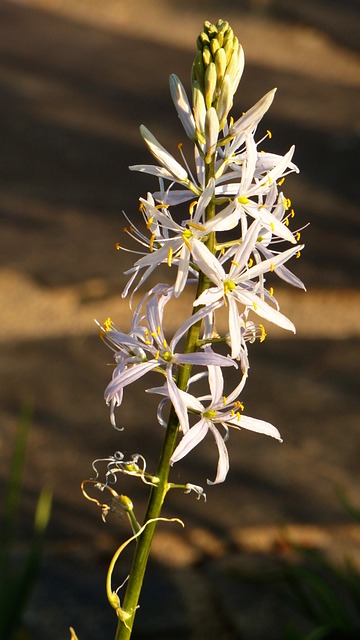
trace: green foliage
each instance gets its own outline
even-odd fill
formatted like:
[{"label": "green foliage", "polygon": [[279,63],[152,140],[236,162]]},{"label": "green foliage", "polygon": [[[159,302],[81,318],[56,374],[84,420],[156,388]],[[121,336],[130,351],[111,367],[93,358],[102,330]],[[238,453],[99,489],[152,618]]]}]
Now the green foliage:
[{"label": "green foliage", "polygon": [[22,487],[22,480],[25,463],[27,441],[32,418],[32,408],[27,404],[23,408],[16,436],[11,462],[4,501],[3,525],[0,538],[0,640],[15,640],[20,629],[25,607],[37,577],[41,559],[45,533],[49,520],[51,511],[52,493],[44,489],[40,492],[34,517],[33,537],[29,544],[27,555],[22,564],[16,571],[13,567],[14,559],[14,546],[17,522],[20,510],[20,503]]},{"label": "green foliage", "polygon": [[291,566],[286,569],[284,579],[287,593],[290,597],[290,601],[297,618],[302,617],[308,632],[300,631],[294,626],[288,627],[282,636],[282,640],[347,640],[360,638],[360,574],[350,561],[344,567],[339,568],[329,562],[321,555],[302,551],[302,563],[298,566]]}]

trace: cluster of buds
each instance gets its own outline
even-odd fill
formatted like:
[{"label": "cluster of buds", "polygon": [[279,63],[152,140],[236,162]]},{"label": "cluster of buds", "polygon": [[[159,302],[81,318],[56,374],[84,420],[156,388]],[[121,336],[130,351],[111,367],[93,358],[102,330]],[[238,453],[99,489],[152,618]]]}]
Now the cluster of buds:
[{"label": "cluster of buds", "polygon": [[197,127],[197,135],[200,142],[205,142],[205,130],[210,124],[220,132],[223,128],[233,103],[233,97],[240,81],[244,66],[244,57],[243,50],[227,21],[219,20],[216,26],[206,21],[203,29],[198,38],[197,45],[199,50],[193,64],[192,75],[192,80],[194,115]]},{"label": "cluster of buds", "polygon": [[[278,277],[289,284],[304,289],[303,283],[284,264],[293,257],[298,257],[302,248],[299,231],[291,231],[289,223],[295,214],[281,188],[287,174],[299,171],[293,161],[294,146],[284,155],[274,154],[259,148],[270,135],[256,139],[257,127],[274,99],[275,89],[270,91],[236,121],[228,117],[244,66],[243,50],[228,23],[221,20],[215,25],[206,22],[198,40],[198,51],[192,68],[192,105],[179,78],[173,74],[170,78],[170,89],[174,104],[186,134],[194,146],[193,170],[182,154],[178,161],[165,149],[144,125],[139,130],[156,163],[136,165],[129,169],[157,176],[160,189],[139,200],[145,228],[131,222],[128,232],[140,245],[140,256],[126,273],[130,276],[123,293],[132,297],[163,264],[169,267],[169,281],[157,284],[144,294],[133,315],[130,332],[121,332],[109,319],[100,329],[101,336],[113,351],[116,365],[105,393],[114,426],[116,408],[122,403],[124,388],[152,371],[159,373],[162,385],[146,390],[160,396],[157,418],[161,425],[167,426],[166,407],[171,406],[170,416],[176,418],[180,437],[170,459],[172,464],[185,457],[210,431],[220,454],[214,483],[225,481],[229,466],[226,442],[231,428],[246,429],[281,439],[278,429],[269,423],[244,415],[240,396],[247,380],[249,368],[248,344],[265,337],[264,320],[294,332],[294,324],[281,313],[272,286],[267,286],[267,274]],[[192,313],[169,340],[165,330],[164,315],[167,302],[181,298],[185,288],[195,283],[197,287]],[[228,328],[222,335],[218,334],[216,321],[218,310],[225,306],[228,312]],[[229,371],[238,378],[229,388],[224,374]],[[196,391],[199,381],[208,385],[207,393]]]}]

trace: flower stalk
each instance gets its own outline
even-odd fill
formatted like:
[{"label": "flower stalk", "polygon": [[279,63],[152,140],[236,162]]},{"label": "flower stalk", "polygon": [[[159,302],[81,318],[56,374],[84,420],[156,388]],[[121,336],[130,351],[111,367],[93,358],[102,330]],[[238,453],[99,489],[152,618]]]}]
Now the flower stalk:
[{"label": "flower stalk", "polygon": [[[179,420],[173,406],[170,413],[164,439],[162,451],[156,472],[158,484],[152,487],[144,520],[145,523],[151,521],[143,531],[137,542],[133,558],[132,565],[122,608],[129,615],[124,619],[118,618],[118,623],[115,640],[129,640],[131,635],[152,543],[157,523],[160,517],[169,485],[168,481],[170,469],[170,462],[178,441],[179,427]],[[186,341],[185,353],[192,353],[197,352],[201,326],[201,320],[189,328]],[[178,388],[184,392],[187,388],[191,372],[192,364],[186,364],[179,368],[176,384]],[[210,284],[207,277],[201,272],[197,289],[196,298],[200,296]],[[215,204],[211,201],[206,208],[206,220],[212,219],[215,214]],[[214,163],[210,162],[207,166],[206,177],[206,183],[213,177]],[[214,252],[215,234],[211,233],[207,241],[207,245],[210,251]]]},{"label": "flower stalk", "polygon": [[[244,53],[228,22],[220,20],[214,25],[207,21],[197,41],[198,51],[192,67],[192,105],[180,80],[173,74],[170,78],[171,95],[184,130],[194,147],[194,170],[187,161],[178,162],[143,124],[140,133],[157,164],[133,165],[130,169],[153,175],[159,179],[159,190],[139,199],[146,232],[131,222],[125,232],[140,244],[139,256],[128,271],[129,278],[123,293],[124,298],[132,290],[130,301],[160,265],[168,265],[168,274],[176,273],[173,283],[157,283],[144,294],[133,314],[130,332],[122,332],[109,319],[100,327],[100,337],[114,352],[115,368],[105,392],[112,425],[122,431],[116,423],[116,408],[121,405],[126,387],[152,371],[159,374],[162,385],[145,390],[160,397],[157,413],[158,424],[166,428],[158,466],[154,475],[146,471],[146,460],[137,453],[127,462],[119,451],[109,458],[104,483],[99,482],[98,459],[92,464],[97,477],[83,483],[83,494],[101,508],[103,519],[111,509],[123,508],[127,514],[133,535],[118,548],[110,564],[107,580],[108,599],[118,618],[115,640],[130,640],[155,529],[160,519],[168,490],[178,488],[205,497],[204,489],[191,483],[175,484],[169,481],[171,467],[196,447],[210,433],[219,452],[215,480],[206,480],[209,485],[225,481],[229,468],[229,459],[226,443],[231,431],[245,429],[281,440],[279,430],[268,422],[245,415],[241,398],[249,372],[248,345],[258,339],[261,343],[267,335],[262,320],[276,324],[286,330],[295,331],[293,323],[282,314],[272,286],[266,286],[275,277],[304,290],[304,285],[284,264],[301,253],[300,232],[290,230],[290,221],[295,215],[289,200],[279,188],[288,173],[299,171],[293,161],[294,146],[283,157],[258,148],[271,134],[256,140],[257,127],[274,99],[275,89],[269,92],[235,122],[229,115],[244,66]],[[143,525],[136,520],[131,499],[119,495],[109,486],[117,481],[119,474],[131,475],[152,486]],[[180,298],[185,288],[195,282],[197,287],[191,315],[181,324],[169,342],[165,331],[164,314],[168,301]],[[112,572],[123,548],[134,541],[135,550],[123,602],[112,588]],[[84,488],[86,483],[113,496],[112,506],[90,497]],[[217,311],[225,305],[228,313],[228,331],[220,335],[216,332]],[[182,208],[182,223],[172,216],[174,207]],[[228,381],[226,374],[230,369],[237,379]],[[168,419],[163,416],[166,406],[170,406]],[[203,382],[209,390],[204,396]]]}]

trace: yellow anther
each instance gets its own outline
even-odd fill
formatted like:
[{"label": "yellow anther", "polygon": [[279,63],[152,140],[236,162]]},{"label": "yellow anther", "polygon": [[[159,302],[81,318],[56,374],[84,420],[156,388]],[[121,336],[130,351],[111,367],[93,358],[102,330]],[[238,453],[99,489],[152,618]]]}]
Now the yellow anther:
[{"label": "yellow anther", "polygon": [[192,251],[192,248],[190,243],[187,237],[183,234],[183,239],[186,246],[189,250],[190,251]]},{"label": "yellow anther", "polygon": [[286,226],[289,226],[289,219],[287,218],[285,218],[284,222]]},{"label": "yellow anther", "polygon": [[240,401],[236,401],[234,405],[237,408],[243,411],[245,407],[244,408],[244,404]]},{"label": "yellow anther", "polygon": [[120,244],[117,242],[116,241],[115,246],[116,250],[120,250],[121,248]]},{"label": "yellow anther", "polygon": [[300,232],[296,232],[295,234],[295,238],[297,241],[298,243],[300,240],[301,234]]},{"label": "yellow anther", "polygon": [[127,227],[123,227],[122,231],[124,232],[122,233],[128,233],[128,231]]},{"label": "yellow anther", "polygon": [[189,221],[187,224],[188,227],[193,228],[200,231],[206,231],[206,228],[202,225]]},{"label": "yellow anther", "polygon": [[270,224],[270,228],[273,233],[275,228],[274,226],[274,223],[271,222]]},{"label": "yellow anther", "polygon": [[179,151],[183,150],[182,149],[183,144],[182,143],[178,143],[178,145],[177,146]]},{"label": "yellow anther", "polygon": [[153,249],[153,245],[155,238],[156,237],[154,233],[153,233],[150,238],[149,245],[150,252],[151,252],[155,249]]},{"label": "yellow anther", "polygon": [[298,259],[299,257],[300,259],[301,253],[299,250],[296,254],[296,256],[294,256]]},{"label": "yellow anther", "polygon": [[253,265],[253,260],[251,257],[248,261],[248,268],[251,268]]},{"label": "yellow anther", "polygon": [[160,354],[159,350],[158,349],[155,354],[155,359],[157,359],[158,361]]},{"label": "yellow anther", "polygon": [[239,264],[239,263],[233,260],[232,259],[231,264],[232,264],[237,267],[241,266]]},{"label": "yellow anther", "polygon": [[273,272],[275,268],[274,263],[271,263],[270,266],[270,271]]},{"label": "yellow anther", "polygon": [[248,203],[249,202],[249,198],[248,198],[244,196],[239,196],[241,197],[237,197],[239,198],[237,199],[239,203],[244,205]]},{"label": "yellow anther", "polygon": [[278,183],[278,186],[280,186],[284,183],[285,179],[285,177],[283,177],[278,181],[277,185]]},{"label": "yellow anther", "polygon": [[267,134],[270,140],[272,138],[272,134],[270,130],[267,130]]},{"label": "yellow anther", "polygon": [[263,342],[265,339],[267,335],[265,329],[264,325],[260,324],[259,327],[261,331],[260,340],[260,342]]},{"label": "yellow anther", "polygon": [[104,323],[104,327],[105,331],[111,331],[113,327],[113,325],[112,321],[110,317],[108,317]]},{"label": "yellow anther", "polygon": [[294,209],[291,209],[290,214],[289,214],[291,218],[294,218],[295,217],[295,213]]},{"label": "yellow anther", "polygon": [[173,248],[170,246],[168,251],[167,260],[167,264],[170,268],[171,267],[172,261],[173,252]]},{"label": "yellow anther", "polygon": [[223,396],[223,404],[225,405],[227,401],[227,400],[226,396]]},{"label": "yellow anther", "polygon": [[270,175],[268,175],[267,179],[260,185],[261,187],[270,186],[272,185],[273,181]]},{"label": "yellow anther", "polygon": [[287,210],[291,207],[291,200],[288,198],[284,198],[283,201],[283,205],[286,211]]},{"label": "yellow anther", "polygon": [[236,412],[236,416],[239,422],[241,420],[241,416],[240,412]]},{"label": "yellow anther", "polygon": [[191,202],[189,206],[189,213],[191,217],[193,214],[194,209],[196,206],[198,202],[199,201],[195,200]]},{"label": "yellow anther", "polygon": [[255,311],[257,310],[258,306],[256,302],[253,302],[253,307]]},{"label": "yellow anther", "polygon": [[270,297],[273,297],[274,293],[274,291],[273,287],[270,287],[269,289],[269,293]]},{"label": "yellow anther", "polygon": [[159,324],[157,327],[157,335],[160,335],[161,331],[161,327]]},{"label": "yellow anther", "polygon": [[151,216],[148,221],[146,225],[147,229],[151,229],[150,228],[154,220],[154,218],[155,217]]}]

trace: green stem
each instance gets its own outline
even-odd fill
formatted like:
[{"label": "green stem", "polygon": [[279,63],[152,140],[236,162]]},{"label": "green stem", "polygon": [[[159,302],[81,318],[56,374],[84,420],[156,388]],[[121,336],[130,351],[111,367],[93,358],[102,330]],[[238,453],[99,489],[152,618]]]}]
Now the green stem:
[{"label": "green stem", "polygon": [[[138,540],[134,554],[131,570],[123,603],[121,609],[131,615],[124,623],[119,617],[115,640],[130,640],[134,621],[150,551],[152,540],[156,527],[156,521],[150,523],[144,530]],[[168,479],[170,468],[170,460],[178,440],[179,424],[174,408],[172,407],[170,413],[163,446],[156,474],[159,480],[157,487],[152,487],[144,522],[153,519],[159,518],[168,488]],[[187,335],[185,353],[194,353],[198,348],[198,343],[201,327],[201,320],[190,327]],[[185,365],[179,368],[177,379],[177,385],[180,390],[186,390],[191,371],[193,365]],[[200,272],[196,298],[209,286],[209,280]],[[206,178],[206,184],[214,174],[214,160],[207,165]],[[215,214],[215,204],[210,202],[206,211],[206,220],[211,219]],[[210,251],[215,252],[215,236],[213,232],[209,237],[206,244]]]}]

